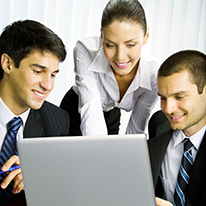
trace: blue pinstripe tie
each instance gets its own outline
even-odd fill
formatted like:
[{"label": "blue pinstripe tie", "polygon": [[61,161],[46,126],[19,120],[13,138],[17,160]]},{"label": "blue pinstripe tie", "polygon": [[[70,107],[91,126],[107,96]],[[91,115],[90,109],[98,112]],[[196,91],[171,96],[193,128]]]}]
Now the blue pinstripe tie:
[{"label": "blue pinstripe tie", "polygon": [[193,145],[189,139],[190,138],[188,138],[184,140],[184,151],[180,167],[180,169],[177,180],[176,187],[174,195],[174,203],[172,203],[176,206],[185,206],[185,199],[186,191],[190,176],[190,172],[193,164],[193,160],[191,150],[193,146]]},{"label": "blue pinstripe tie", "polygon": [[[7,125],[7,132],[6,136],[2,149],[0,159],[0,167],[2,167],[7,160],[13,155],[17,155],[16,137],[18,130],[22,124],[23,122],[21,118],[19,117],[14,117]],[[0,189],[0,200],[2,200],[6,199],[11,196],[12,192],[13,185],[13,181],[11,184],[9,184],[7,188],[3,190],[4,189]],[[8,175],[6,174],[2,174],[1,177],[1,181],[2,183],[3,179]]]}]

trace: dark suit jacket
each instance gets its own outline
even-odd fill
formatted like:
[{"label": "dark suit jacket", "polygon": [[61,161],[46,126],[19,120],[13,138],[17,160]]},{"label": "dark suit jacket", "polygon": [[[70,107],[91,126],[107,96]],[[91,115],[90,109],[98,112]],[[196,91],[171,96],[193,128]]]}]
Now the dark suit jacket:
[{"label": "dark suit jacket", "polygon": [[[45,101],[42,106],[39,110],[35,110],[31,109],[27,120],[25,126],[23,134],[23,138],[42,137],[63,136],[67,136],[69,135],[69,131],[70,121],[68,113],[62,109],[46,101]],[[13,199],[8,202],[2,205],[19,205],[23,206],[26,205],[25,198],[23,190],[20,194],[16,195],[14,195]],[[0,200],[0,204],[1,206],[1,202]]]},{"label": "dark suit jacket", "polygon": [[45,101],[41,108],[38,110],[31,110],[28,117],[25,127],[23,136],[25,137],[23,138],[36,137],[42,137],[61,136],[68,136],[69,134],[69,130],[70,120],[68,115],[67,112],[60,108],[50,103]]},{"label": "dark suit jacket", "polygon": [[[166,117],[162,111],[157,111],[151,118],[149,122],[149,139],[148,143],[151,163],[153,179],[155,187],[155,192],[157,197],[163,198],[163,190],[159,176],[161,165],[165,155],[167,147],[172,136],[173,131],[170,126],[169,122]],[[206,206],[206,133],[205,133],[194,163],[192,169],[186,195],[186,206]]]}]

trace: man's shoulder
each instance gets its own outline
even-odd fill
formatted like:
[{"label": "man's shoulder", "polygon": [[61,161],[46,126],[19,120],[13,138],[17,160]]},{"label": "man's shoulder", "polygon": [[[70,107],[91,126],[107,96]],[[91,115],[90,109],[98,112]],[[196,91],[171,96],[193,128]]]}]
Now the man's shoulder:
[{"label": "man's shoulder", "polygon": [[149,138],[151,138],[160,134],[169,131],[167,130],[171,130],[171,127],[169,122],[166,116],[163,112],[164,111],[160,110],[158,111],[152,115],[152,117],[150,118],[148,126]]},{"label": "man's shoulder", "polygon": [[158,110],[158,111],[154,113],[150,119],[150,122],[158,124],[162,124],[163,122],[168,121],[167,117],[166,116],[162,110]]},{"label": "man's shoulder", "polygon": [[[66,111],[53,104],[49,102],[45,101],[42,106],[39,110],[35,110],[31,109],[30,112],[25,128],[24,135],[25,133],[25,137],[34,136],[62,136],[69,135],[70,120],[69,115]],[[34,128],[38,128],[36,127],[43,129],[42,132],[36,132]]]},{"label": "man's shoulder", "polygon": [[[44,101],[43,105],[42,106],[39,110],[37,110],[41,116],[42,118],[46,119],[55,118],[57,120],[61,119],[65,120],[69,119],[69,116],[67,112],[61,108],[47,101]],[[34,111],[35,113],[35,110]]]},{"label": "man's shoulder", "polygon": [[44,101],[43,105],[42,106],[39,110],[51,110],[55,111],[59,113],[65,113],[65,111],[61,108],[55,105],[54,104],[47,101]]}]

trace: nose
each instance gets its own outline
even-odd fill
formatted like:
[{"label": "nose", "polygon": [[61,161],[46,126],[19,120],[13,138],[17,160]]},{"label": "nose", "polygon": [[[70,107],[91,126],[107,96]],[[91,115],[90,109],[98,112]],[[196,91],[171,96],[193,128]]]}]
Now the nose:
[{"label": "nose", "polygon": [[172,99],[166,99],[168,100],[161,101],[161,107],[164,112],[168,114],[172,114],[177,108],[176,101]]},{"label": "nose", "polygon": [[116,59],[119,61],[123,61],[125,58],[124,59],[125,55],[125,51],[123,46],[118,46],[116,52]]},{"label": "nose", "polygon": [[54,81],[51,76],[50,74],[45,74],[42,79],[40,83],[40,85],[43,89],[47,91],[51,91],[53,89]]}]

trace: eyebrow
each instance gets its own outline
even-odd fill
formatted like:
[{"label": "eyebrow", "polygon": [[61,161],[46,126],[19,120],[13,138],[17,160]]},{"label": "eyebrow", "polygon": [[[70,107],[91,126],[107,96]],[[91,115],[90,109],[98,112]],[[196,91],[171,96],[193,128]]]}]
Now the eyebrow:
[{"label": "eyebrow", "polygon": [[[138,40],[138,38],[135,38],[125,41],[125,43],[130,42],[136,40]],[[110,42],[114,44],[116,44],[116,43],[108,39],[104,38],[105,40]]]},{"label": "eyebrow", "polygon": [[31,64],[31,67],[37,67],[43,69],[47,69],[47,67],[37,64]]},{"label": "eyebrow", "polygon": [[[47,67],[39,64],[31,64],[31,67],[36,67],[42,69],[47,69]],[[59,69],[53,72],[51,73],[58,73],[59,71]]]},{"label": "eyebrow", "polygon": [[[176,93],[174,93],[169,95],[169,97],[172,96],[176,96],[184,94],[188,94],[190,92],[186,91],[180,91]],[[164,97],[164,95],[161,95],[158,91],[157,95],[158,93],[158,96]]]}]

